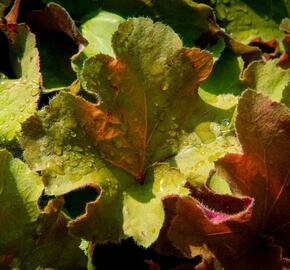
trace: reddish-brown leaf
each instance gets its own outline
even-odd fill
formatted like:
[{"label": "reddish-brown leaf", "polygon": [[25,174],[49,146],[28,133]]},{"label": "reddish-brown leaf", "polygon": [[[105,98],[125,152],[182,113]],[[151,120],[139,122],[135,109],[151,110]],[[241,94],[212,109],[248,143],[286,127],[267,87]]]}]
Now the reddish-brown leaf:
[{"label": "reddish-brown leaf", "polygon": [[[237,133],[243,148],[243,154],[228,154],[216,162],[217,173],[227,179],[234,195],[226,195],[216,194],[205,187],[202,192],[192,188],[192,196],[170,198],[166,200],[175,200],[175,210],[168,233],[169,240],[187,256],[196,256],[198,251],[202,255],[204,254],[198,249],[202,247],[214,253],[225,269],[282,269],[284,262],[283,257],[289,256],[290,239],[289,235],[290,219],[290,206],[289,202],[290,192],[289,182],[290,178],[290,112],[286,107],[248,89],[243,95],[238,106],[238,114],[236,124]],[[168,217],[172,216],[172,210]]]}]

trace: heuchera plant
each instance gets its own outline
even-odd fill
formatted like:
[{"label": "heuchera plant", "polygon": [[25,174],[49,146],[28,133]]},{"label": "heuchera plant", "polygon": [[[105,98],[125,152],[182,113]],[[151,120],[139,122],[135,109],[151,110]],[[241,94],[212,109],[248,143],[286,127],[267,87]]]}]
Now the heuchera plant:
[{"label": "heuchera plant", "polygon": [[[241,0],[211,1],[211,6],[189,0],[68,1],[60,0],[56,2],[18,0],[0,2],[0,269],[99,269],[94,258],[99,246],[113,243],[122,244],[124,239],[130,238],[142,248],[153,249],[164,257],[171,256],[185,258],[173,269],[289,269],[290,200],[290,133],[289,12],[288,2],[269,5],[259,0],[252,4]],[[150,270],[161,268],[153,258],[145,258]]]}]

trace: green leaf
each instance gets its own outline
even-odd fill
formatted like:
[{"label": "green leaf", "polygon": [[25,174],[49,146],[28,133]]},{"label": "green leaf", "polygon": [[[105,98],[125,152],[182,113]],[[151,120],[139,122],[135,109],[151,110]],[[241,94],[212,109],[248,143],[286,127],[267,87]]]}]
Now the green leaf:
[{"label": "green leaf", "polygon": [[[98,147],[94,143],[78,119],[84,120],[83,116],[87,113],[88,108],[93,105],[78,97],[63,93],[52,100],[49,106],[36,117],[32,118],[25,124],[24,129],[25,138],[23,142],[25,149],[26,158],[35,170],[41,170],[47,184],[46,190],[48,194],[61,195],[88,185],[92,186],[101,192],[96,201],[88,203],[85,215],[77,217],[69,226],[74,234],[81,236],[99,243],[103,243],[108,241],[117,242],[124,237],[131,236],[141,245],[148,246],[156,239],[163,223],[164,215],[160,197],[172,193],[185,194],[186,190],[182,188],[186,180],[176,169],[167,167],[159,172],[164,167],[158,166],[149,172],[144,185],[138,184],[133,177],[122,170],[110,165],[102,159]],[[146,216],[150,217],[150,224],[144,223]],[[151,174],[160,174],[156,180]]]},{"label": "green leaf", "polygon": [[104,11],[100,11],[100,12],[88,14],[83,20],[83,22],[80,27],[80,30],[82,34],[87,40],[89,44],[83,51],[84,55],[87,57],[95,55],[98,53],[103,53],[111,56],[115,56],[111,43],[113,33],[116,31],[119,25],[124,19],[116,14]]},{"label": "green leaf", "polygon": [[[101,127],[95,127],[101,139],[99,146],[108,161],[128,171],[136,177],[141,177],[145,168],[155,162],[162,160],[178,151],[179,147],[179,135],[183,129],[186,134],[193,131],[194,124],[192,118],[188,117],[194,110],[202,110],[204,105],[198,97],[196,91],[198,84],[206,78],[211,70],[212,60],[210,55],[197,49],[190,49],[182,48],[182,44],[179,38],[170,28],[158,23],[154,24],[148,19],[130,19],[125,23],[121,24],[118,31],[114,34],[112,42],[118,61],[104,54],[89,58],[85,61],[81,79],[83,88],[92,93],[96,93],[100,101],[99,107],[102,111],[104,122],[110,121],[113,129],[112,132],[104,126],[105,130]],[[158,145],[160,151],[155,150]],[[134,111],[130,108],[139,108]],[[123,149],[123,153],[118,150]]]},{"label": "green leaf", "polygon": [[[113,37],[113,46],[117,59],[100,54],[85,61],[82,73],[82,84],[88,91],[98,95],[99,104],[94,104],[67,93],[62,93],[53,98],[48,106],[24,123],[22,144],[25,150],[24,155],[33,170],[41,171],[44,177],[48,194],[61,195],[89,185],[101,193],[95,201],[87,202],[86,213],[73,220],[69,225],[72,233],[98,243],[117,242],[122,238],[132,236],[140,245],[149,246],[157,237],[163,222],[163,209],[160,198],[172,194],[186,194],[186,189],[182,189],[186,178],[175,168],[176,164],[154,165],[178,153],[185,146],[211,143],[223,135],[220,129],[227,130],[234,110],[223,110],[206,104],[193,89],[197,88],[199,83],[207,77],[210,71],[212,60],[210,55],[197,49],[183,49],[180,39],[170,28],[159,23],[153,24],[152,20],[142,18],[129,20],[121,24]],[[219,128],[224,122],[225,128]]]},{"label": "green leaf", "polygon": [[274,38],[281,39],[281,34],[279,30],[279,25],[282,19],[290,15],[289,3],[284,0],[270,0],[266,1],[260,0],[251,1],[245,0],[232,0],[228,1],[220,0],[216,0],[215,9],[217,17],[223,24],[227,32],[231,34],[236,39],[245,43],[249,43],[254,37],[260,37],[264,40],[269,40]]},{"label": "green leaf", "polygon": [[240,60],[235,54],[228,50],[224,50],[219,60],[215,64],[212,72],[206,81],[202,83],[201,88],[205,91],[211,94],[217,95],[222,94],[230,94],[239,95],[246,87],[241,83],[240,78],[240,74],[243,68],[241,65]]},{"label": "green leaf", "polygon": [[[0,228],[0,254],[7,254],[19,252],[24,246],[31,245],[32,240],[30,236],[33,230],[33,224],[37,219],[40,213],[37,205],[37,201],[41,194],[43,187],[41,179],[37,174],[29,170],[29,168],[24,163],[17,159],[13,159],[12,155],[5,150],[0,150],[0,201],[1,205],[0,214],[1,223]],[[21,238],[21,244],[19,241]]]},{"label": "green leaf", "polygon": [[[170,162],[170,164],[175,164],[180,169],[181,173],[188,177],[188,181],[195,186],[202,186],[206,181],[209,175],[209,172],[214,169],[214,162],[227,153],[239,153],[241,149],[238,141],[234,134],[227,129],[227,126],[231,124],[228,119],[223,119],[223,124],[226,125],[224,132],[221,128],[223,126],[213,122],[212,123],[206,122],[202,123],[195,131],[196,134],[199,134],[199,138],[203,138],[206,140],[199,145],[199,144],[185,148],[176,155]],[[217,188],[220,187],[216,184]]]},{"label": "green leaf", "polygon": [[80,27],[80,31],[84,38],[88,41],[88,45],[79,53],[73,57],[73,67],[76,72],[80,72],[82,66],[85,59],[98,53],[103,53],[111,56],[115,56],[111,43],[113,33],[117,30],[118,26],[124,19],[116,14],[105,11],[95,11],[97,12],[90,13],[82,19],[83,22]]},{"label": "green leaf", "polygon": [[290,106],[290,102],[286,97],[290,90],[290,75],[289,71],[283,69],[277,66],[277,60],[272,60],[265,63],[261,61],[259,62],[254,62],[249,65],[243,74],[242,81],[246,86],[259,92],[269,97],[274,101],[280,102],[280,101],[284,102],[288,106]]},{"label": "green leaf", "polygon": [[1,205],[0,216],[1,221],[0,228],[0,259],[0,268],[7,269],[13,265],[25,270],[28,269],[35,269],[39,266],[46,267],[74,267],[77,265],[82,270],[86,262],[85,256],[78,248],[80,240],[68,235],[66,226],[67,220],[60,212],[63,204],[62,199],[56,199],[49,202],[47,207],[41,212],[38,205],[38,200],[41,195],[43,188],[42,179],[36,173],[31,171],[28,166],[18,159],[14,159],[6,150],[0,150],[0,201]]},{"label": "green leaf", "polygon": [[36,111],[40,92],[40,82],[41,76],[39,72],[39,58],[38,51],[35,44],[35,37],[24,24],[8,26],[1,24],[0,28],[8,38],[10,48],[9,49],[11,63],[16,79],[10,79],[4,76],[0,77],[0,145],[6,145],[15,139],[20,129],[23,122]]}]

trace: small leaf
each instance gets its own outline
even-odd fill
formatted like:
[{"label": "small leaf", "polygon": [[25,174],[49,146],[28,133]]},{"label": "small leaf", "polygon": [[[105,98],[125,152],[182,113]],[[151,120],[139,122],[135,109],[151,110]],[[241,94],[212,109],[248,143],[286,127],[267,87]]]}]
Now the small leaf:
[{"label": "small leaf", "polygon": [[242,81],[246,86],[259,92],[269,97],[274,101],[280,102],[285,100],[287,106],[290,106],[290,103],[287,103],[287,100],[284,98],[290,90],[290,73],[287,71],[282,69],[277,65],[277,61],[273,60],[265,62],[254,62],[250,64],[244,72],[242,77]]}]

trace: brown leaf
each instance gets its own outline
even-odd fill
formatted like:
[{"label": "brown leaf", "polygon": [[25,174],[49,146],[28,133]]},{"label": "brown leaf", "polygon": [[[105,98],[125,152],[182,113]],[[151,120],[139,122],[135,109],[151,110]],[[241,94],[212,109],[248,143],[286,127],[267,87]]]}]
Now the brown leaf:
[{"label": "brown leaf", "polygon": [[4,18],[7,24],[7,25],[12,24],[16,24],[17,22],[19,10],[19,5],[20,7],[21,0],[15,0],[15,1],[12,7],[9,12]]}]

